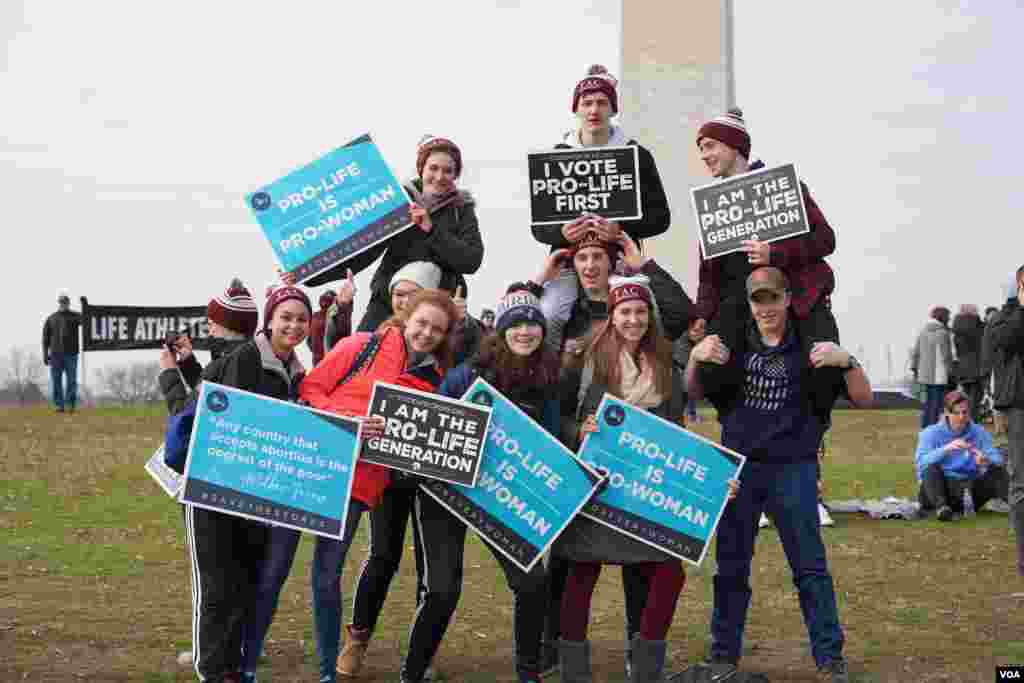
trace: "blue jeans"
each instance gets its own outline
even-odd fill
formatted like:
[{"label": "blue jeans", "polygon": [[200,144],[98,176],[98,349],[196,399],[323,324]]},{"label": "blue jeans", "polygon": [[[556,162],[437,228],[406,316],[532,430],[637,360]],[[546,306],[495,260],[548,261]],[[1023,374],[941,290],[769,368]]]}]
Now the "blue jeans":
[{"label": "blue jeans", "polygon": [[936,384],[925,384],[926,395],[921,417],[921,428],[923,429],[939,421],[941,415],[943,410],[943,398],[946,391],[946,385]]},{"label": "blue jeans", "polygon": [[711,628],[713,657],[738,662],[742,652],[742,642],[746,616],[752,594],[750,583],[751,566],[760,515],[766,511],[773,519],[790,566],[811,643],[812,654],[818,667],[841,658],[844,636],[839,623],[833,580],[828,570],[826,552],[821,536],[817,504],[817,469],[815,459],[793,463],[771,464],[747,461],[740,475],[741,486],[736,498],[726,506],[718,528],[716,547],[717,574],[714,579],[714,604]]},{"label": "blue jeans", "polygon": [[[56,408],[63,410],[66,402],[72,410],[77,405],[77,375],[78,353],[51,353],[49,362],[51,382],[52,401]],[[67,384],[65,392],[63,377],[66,376]]]},{"label": "blue jeans", "polygon": [[263,561],[250,578],[254,590],[253,603],[247,611],[243,626],[241,671],[255,674],[259,657],[262,653],[264,641],[276,611],[281,590],[290,572],[301,535],[300,531],[280,526],[270,526]]},{"label": "blue jeans", "polygon": [[311,574],[313,603],[320,683],[336,683],[336,662],[340,649],[342,614],[343,609],[340,579],[347,553],[363,513],[368,509],[366,505],[352,499],[347,517],[342,541],[317,536]]}]

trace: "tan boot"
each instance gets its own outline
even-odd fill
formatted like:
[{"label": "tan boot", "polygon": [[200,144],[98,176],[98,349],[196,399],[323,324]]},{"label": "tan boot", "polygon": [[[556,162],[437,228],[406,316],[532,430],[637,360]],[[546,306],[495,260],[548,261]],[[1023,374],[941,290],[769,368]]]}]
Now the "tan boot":
[{"label": "tan boot", "polygon": [[336,671],[341,675],[347,677],[357,677],[361,669],[370,639],[369,629],[356,629],[351,624],[346,627],[347,635],[344,646],[337,660]]}]

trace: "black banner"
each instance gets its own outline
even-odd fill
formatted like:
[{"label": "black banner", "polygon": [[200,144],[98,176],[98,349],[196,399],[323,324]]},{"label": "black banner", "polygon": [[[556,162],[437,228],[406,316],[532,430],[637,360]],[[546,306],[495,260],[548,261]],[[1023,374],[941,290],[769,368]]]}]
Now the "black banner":
[{"label": "black banner", "polygon": [[704,259],[710,259],[741,250],[741,242],[748,240],[771,242],[807,233],[809,226],[801,186],[793,163],[771,168],[761,169],[707,185],[691,189],[691,197],[696,216],[698,235]]},{"label": "black banner", "polygon": [[83,351],[114,351],[158,349],[162,347],[168,333],[188,330],[195,350],[207,350],[209,335],[205,306],[166,307],[116,306],[97,306],[89,304],[86,298],[82,296],[83,332]]},{"label": "black banner", "polygon": [[475,485],[490,414],[488,407],[378,382],[374,386],[369,414],[386,417],[386,425],[382,436],[366,440],[360,455],[361,460],[422,476],[470,487]]},{"label": "black banner", "polygon": [[610,220],[642,218],[639,176],[638,148],[634,146],[587,148],[530,153],[528,157],[531,209],[531,223],[536,224],[557,224],[573,221],[586,211]]}]

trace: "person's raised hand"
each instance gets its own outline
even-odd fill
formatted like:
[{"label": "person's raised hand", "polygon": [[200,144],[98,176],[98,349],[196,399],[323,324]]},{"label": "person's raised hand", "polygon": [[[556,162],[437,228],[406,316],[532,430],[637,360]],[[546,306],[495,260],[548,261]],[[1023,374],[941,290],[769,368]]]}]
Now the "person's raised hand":
[{"label": "person's raised hand", "polygon": [[812,366],[816,368],[829,367],[847,368],[850,363],[851,354],[833,342],[816,342],[812,347],[809,359]]},{"label": "person's raised hand", "polygon": [[567,223],[562,226],[561,232],[565,240],[570,243],[575,243],[579,241],[591,227],[590,217],[588,214],[584,214]]},{"label": "person's raised hand", "polygon": [[699,318],[692,320],[688,327],[688,339],[694,344],[696,344],[703,340],[706,335],[706,321],[702,318]]},{"label": "person's raised hand", "polygon": [[171,352],[167,347],[163,347],[160,352],[159,359],[159,365],[162,370],[173,369],[177,367],[177,361],[174,353]]},{"label": "person's raised hand", "polygon": [[549,253],[546,257],[542,268],[533,281],[534,283],[542,286],[546,283],[555,279],[564,267],[569,254],[569,250],[562,248]]},{"label": "person's raised hand", "polygon": [[182,360],[186,359],[193,354],[193,346],[191,338],[187,335],[181,335],[175,343],[175,349],[178,353],[178,357]]},{"label": "person's raised hand", "polygon": [[356,288],[353,275],[351,269],[347,269],[346,276],[339,285],[336,291],[336,300],[339,305],[348,305],[352,303],[356,292]]},{"label": "person's raised hand", "polygon": [[756,266],[761,266],[770,265],[770,243],[754,240],[745,240],[741,242],[741,250],[747,253],[749,264]]},{"label": "person's raised hand", "polygon": [[579,430],[581,439],[587,435],[598,431],[598,424],[596,420],[596,416],[593,414],[589,414],[581,424]]},{"label": "person's raised hand", "polygon": [[640,271],[644,265],[649,259],[644,256],[640,250],[636,242],[625,232],[620,232],[616,241],[623,247],[622,260],[628,269],[634,273]]},{"label": "person's raised hand", "polygon": [[460,284],[457,288],[452,300],[455,306],[457,313],[457,320],[461,321],[465,320],[467,313],[467,301],[464,295],[463,287]]},{"label": "person's raised hand", "polygon": [[600,216],[592,215],[590,218],[590,224],[604,241],[611,242],[617,242],[623,233],[621,226],[618,222],[610,221]]},{"label": "person's raised hand", "polygon": [[429,234],[432,230],[432,223],[427,209],[418,205],[414,204],[410,211],[410,218],[413,224],[417,226],[422,232]]},{"label": "person's raised hand", "polygon": [[378,415],[373,415],[362,419],[361,438],[364,440],[380,437],[384,432],[385,424],[385,420],[384,416]]},{"label": "person's raised hand", "polygon": [[729,360],[731,354],[727,346],[723,343],[718,335],[708,335],[692,349],[691,355],[697,362],[707,362],[719,365],[725,365]]},{"label": "person's raised hand", "polygon": [[283,286],[287,286],[292,287],[296,286],[297,279],[294,273],[289,271],[284,271],[279,266],[276,270],[278,278]]},{"label": "person's raised hand", "polygon": [[729,479],[727,482],[728,487],[727,500],[730,501],[735,499],[738,493],[740,486],[739,480],[735,479]]}]

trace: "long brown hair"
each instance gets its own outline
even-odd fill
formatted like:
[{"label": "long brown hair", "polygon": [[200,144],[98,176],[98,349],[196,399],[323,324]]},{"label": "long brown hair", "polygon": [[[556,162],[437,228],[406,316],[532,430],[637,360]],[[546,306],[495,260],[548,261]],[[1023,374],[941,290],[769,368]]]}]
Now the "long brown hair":
[{"label": "long brown hair", "polygon": [[490,375],[496,388],[501,391],[552,388],[559,378],[560,366],[558,354],[552,350],[542,341],[539,347],[526,357],[515,354],[508,346],[504,333],[490,332],[482,340],[474,362],[483,375]]},{"label": "long brown hair", "polygon": [[[623,340],[613,324],[613,311],[609,311],[609,316],[596,331],[585,352],[586,361],[592,360],[594,369],[593,381],[606,386],[609,393],[622,399],[620,355],[625,348]],[[637,350],[643,361],[652,363],[656,391],[665,399],[672,393],[672,345],[663,334],[653,308],[648,302],[649,323],[644,335],[640,340]]]},{"label": "long brown hair", "polygon": [[403,310],[395,313],[378,327],[377,332],[382,334],[388,327],[394,327],[404,334],[406,324],[418,307],[423,304],[428,304],[439,308],[448,316],[449,322],[444,338],[432,354],[437,358],[442,374],[454,366],[454,352],[455,336],[453,331],[457,321],[458,313],[450,294],[443,290],[430,288],[417,291],[408,300]]}]

